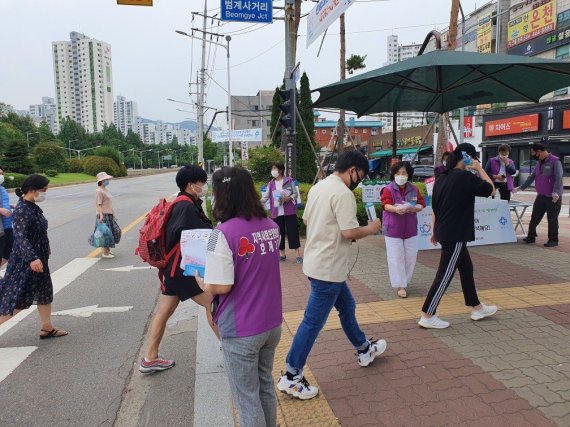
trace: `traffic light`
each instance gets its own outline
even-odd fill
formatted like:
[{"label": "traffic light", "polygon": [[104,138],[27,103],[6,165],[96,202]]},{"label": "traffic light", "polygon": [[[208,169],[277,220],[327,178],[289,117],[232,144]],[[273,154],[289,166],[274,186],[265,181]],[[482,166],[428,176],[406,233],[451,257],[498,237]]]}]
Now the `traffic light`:
[{"label": "traffic light", "polygon": [[283,103],[279,105],[279,109],[280,109],[282,113],[281,118],[279,121],[285,128],[289,132],[295,132],[295,122],[296,124],[295,115],[296,114],[295,107],[295,89],[289,89],[287,90],[280,90],[279,93],[280,97],[283,99]]}]

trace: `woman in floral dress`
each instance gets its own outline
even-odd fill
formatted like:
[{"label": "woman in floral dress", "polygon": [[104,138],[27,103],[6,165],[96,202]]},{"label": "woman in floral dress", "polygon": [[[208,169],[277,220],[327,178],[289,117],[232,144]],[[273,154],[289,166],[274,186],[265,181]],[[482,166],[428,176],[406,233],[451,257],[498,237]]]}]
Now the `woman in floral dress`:
[{"label": "woman in floral dress", "polygon": [[41,175],[32,175],[25,179],[21,187],[15,191],[20,200],[13,214],[14,245],[12,253],[7,266],[5,277],[0,280],[0,325],[20,311],[28,308],[36,303],[41,324],[40,339],[66,336],[67,332],[54,327],[51,321],[51,304],[53,300],[53,288],[48,263],[50,248],[47,232],[48,224],[42,210],[37,204],[45,200],[49,180]]}]

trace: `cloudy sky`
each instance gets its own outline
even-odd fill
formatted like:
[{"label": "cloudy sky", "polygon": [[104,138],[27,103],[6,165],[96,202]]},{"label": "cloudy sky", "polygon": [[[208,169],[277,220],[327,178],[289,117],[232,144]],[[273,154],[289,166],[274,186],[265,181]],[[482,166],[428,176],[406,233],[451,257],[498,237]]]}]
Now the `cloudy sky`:
[{"label": "cloudy sky", "polygon": [[[169,102],[166,97],[189,102],[188,83],[195,80],[200,60],[200,42],[177,34],[175,30],[189,31],[192,27],[202,27],[200,17],[192,22],[192,11],[203,11],[204,0],[154,0],[154,7],[118,6],[115,0],[0,0],[0,101],[13,105],[16,109],[27,109],[29,104],[40,103],[42,96],[55,96],[51,48],[51,41],[68,40],[70,31],[79,31],[90,37],[112,44],[114,93],[138,102],[139,114],[147,118],[177,121],[195,117],[195,113],[179,112],[177,108],[193,110],[191,106]],[[401,43],[421,43],[429,30],[447,28],[451,0],[358,0],[346,13],[347,54],[366,55],[367,70],[379,67],[386,61],[386,37],[391,33],[399,35]],[[276,19],[271,25],[208,22],[208,31],[232,35],[231,50],[231,77],[232,95],[255,95],[260,88],[272,90],[282,81],[284,66],[284,22]],[[305,48],[306,19],[301,21],[297,60],[308,74],[313,88],[337,81],[339,77],[338,53],[339,49],[338,22],[332,25],[324,42],[321,54],[317,57],[320,40]],[[225,49],[208,48],[208,73],[212,76],[207,85],[207,105],[225,110],[228,96],[221,87],[225,88],[227,76]],[[467,15],[487,1],[462,0],[464,10]],[[210,14],[220,13],[220,0],[207,0]],[[316,3],[304,2],[302,12],[308,12]],[[282,16],[284,11],[274,10],[274,16]],[[283,5],[283,0],[274,1],[275,6]]]}]

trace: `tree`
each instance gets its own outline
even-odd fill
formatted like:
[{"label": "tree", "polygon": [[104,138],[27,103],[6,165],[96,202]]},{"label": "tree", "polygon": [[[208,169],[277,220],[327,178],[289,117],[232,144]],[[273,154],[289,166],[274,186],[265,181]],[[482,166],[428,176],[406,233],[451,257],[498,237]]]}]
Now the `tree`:
[{"label": "tree", "polygon": [[62,141],[67,148],[71,143],[71,147],[77,149],[86,148],[89,146],[88,137],[86,130],[78,123],[73,120],[68,116],[60,122],[60,130],[58,135],[58,139]]},{"label": "tree", "polygon": [[172,145],[177,145],[179,144],[178,139],[179,138],[175,135],[174,134],[171,142]]},{"label": "tree", "polygon": [[[49,126],[46,122],[47,121],[42,121],[40,125],[37,128],[37,132],[39,132],[39,140],[41,143],[50,142],[54,141],[56,139]],[[32,146],[31,141],[30,139],[30,146]]]},{"label": "tree", "polygon": [[270,126],[270,138],[272,134],[274,136],[271,141],[270,145],[279,148],[281,144],[282,135],[281,126],[279,122],[280,111],[279,107],[282,102],[281,98],[279,94],[279,86],[275,90],[272,101],[272,106]]},{"label": "tree", "polygon": [[296,178],[301,182],[313,182],[315,176],[317,171],[317,166],[314,152],[317,146],[315,139],[314,115],[312,107],[312,103],[309,79],[305,71],[300,80],[300,88],[297,106],[310,139],[308,142],[300,121],[297,122],[296,153]]},{"label": "tree", "polygon": [[354,54],[350,56],[350,57],[346,62],[346,68],[349,73],[349,74],[353,74],[354,71],[365,68],[366,66],[364,62],[367,56],[367,55],[362,56],[355,54]]},{"label": "tree", "polygon": [[123,141],[124,139],[124,135],[119,131],[114,123],[110,123],[110,124],[105,123],[103,127],[103,129],[101,133],[103,138],[106,142],[108,142],[112,140],[116,140]]},{"label": "tree", "polygon": [[67,163],[65,150],[60,146],[54,143],[47,143],[40,143],[34,148],[32,158],[34,163],[39,171],[44,172],[47,170],[52,169],[61,172],[67,172]]},{"label": "tree", "polygon": [[20,116],[19,114],[12,112],[8,112],[2,119],[3,122],[10,124],[20,131],[24,138],[24,140],[28,139],[30,146],[36,145],[39,141],[39,137],[38,130],[34,122],[31,117],[27,116]]},{"label": "tree", "polygon": [[6,142],[4,146],[4,156],[3,165],[5,170],[25,174],[29,174],[33,173],[33,166],[29,158],[29,154],[26,142],[15,139],[11,139]]},{"label": "tree", "polygon": [[0,149],[3,149],[9,141],[13,141],[13,140],[25,142],[25,136],[15,127],[12,124],[3,122],[0,121]]},{"label": "tree", "polygon": [[93,156],[107,157],[112,159],[120,168],[123,164],[122,155],[118,150],[111,146],[103,146],[93,150]]},{"label": "tree", "polygon": [[211,138],[206,137],[204,140],[203,149],[203,155],[205,160],[214,160],[218,152],[218,144],[213,143],[210,139]]},{"label": "tree", "polygon": [[283,158],[282,154],[278,148],[269,146],[260,146],[249,150],[248,170],[249,169],[255,181],[260,181],[267,182],[270,178],[271,165],[275,162],[283,162]]}]

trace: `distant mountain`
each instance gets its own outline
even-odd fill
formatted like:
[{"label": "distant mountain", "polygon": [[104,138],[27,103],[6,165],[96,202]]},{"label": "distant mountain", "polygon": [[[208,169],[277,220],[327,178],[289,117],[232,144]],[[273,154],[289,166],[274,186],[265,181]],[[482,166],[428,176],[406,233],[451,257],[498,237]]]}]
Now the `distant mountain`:
[{"label": "distant mountain", "polygon": [[[195,133],[197,129],[197,124],[195,121],[191,120],[184,120],[186,121],[178,122],[179,123],[171,122],[166,122],[164,123],[171,124],[180,124],[180,127],[184,129],[190,130],[190,131]],[[143,123],[154,124],[156,124],[156,120],[147,119],[145,118],[141,118]]]}]

